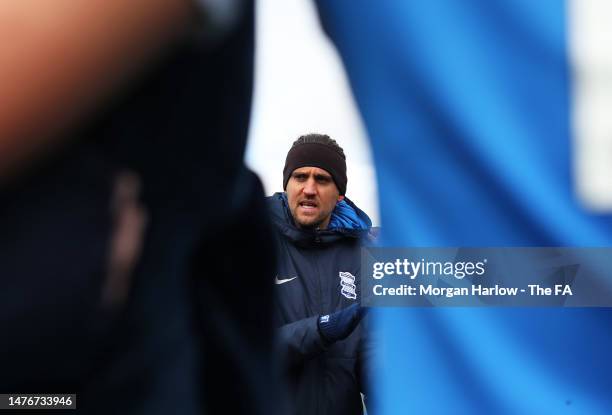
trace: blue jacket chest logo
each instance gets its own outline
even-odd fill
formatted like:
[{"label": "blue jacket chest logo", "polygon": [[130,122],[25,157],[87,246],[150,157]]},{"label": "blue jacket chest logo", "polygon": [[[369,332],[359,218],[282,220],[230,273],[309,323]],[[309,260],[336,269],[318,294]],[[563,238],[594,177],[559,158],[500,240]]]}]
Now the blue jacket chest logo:
[{"label": "blue jacket chest logo", "polygon": [[349,272],[339,272],[340,283],[341,289],[341,294],[348,298],[353,300],[357,298],[355,281],[355,277]]}]

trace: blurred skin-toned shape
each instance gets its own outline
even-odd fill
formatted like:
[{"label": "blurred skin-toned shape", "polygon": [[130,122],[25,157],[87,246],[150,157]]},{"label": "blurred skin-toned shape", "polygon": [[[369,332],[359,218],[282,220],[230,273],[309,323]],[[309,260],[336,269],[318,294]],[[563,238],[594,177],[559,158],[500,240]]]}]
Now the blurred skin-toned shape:
[{"label": "blurred skin-toned shape", "polygon": [[189,27],[193,4],[187,0],[56,0],[49,2],[30,0],[7,0],[2,3],[0,16],[0,184],[59,143],[62,131],[84,118],[146,64]]}]

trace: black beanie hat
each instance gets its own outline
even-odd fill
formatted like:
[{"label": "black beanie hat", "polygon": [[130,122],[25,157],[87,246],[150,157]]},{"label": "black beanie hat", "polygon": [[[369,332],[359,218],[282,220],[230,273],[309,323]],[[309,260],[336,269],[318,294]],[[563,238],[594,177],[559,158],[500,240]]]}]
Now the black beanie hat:
[{"label": "black beanie hat", "polygon": [[296,169],[307,166],[320,168],[327,171],[331,176],[339,191],[339,195],[345,195],[347,186],[346,163],[345,156],[342,148],[337,145],[337,143],[326,135],[310,134],[299,138],[293,144],[287,155],[285,165],[283,171],[283,189],[286,190],[287,184],[292,173]]}]

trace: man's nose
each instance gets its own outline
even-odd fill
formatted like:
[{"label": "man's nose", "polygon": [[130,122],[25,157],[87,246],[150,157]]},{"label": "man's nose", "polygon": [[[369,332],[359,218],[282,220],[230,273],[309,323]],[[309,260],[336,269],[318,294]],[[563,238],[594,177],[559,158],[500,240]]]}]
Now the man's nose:
[{"label": "man's nose", "polygon": [[314,195],[316,195],[316,185],[314,180],[308,179],[310,180],[307,180],[304,186],[303,191],[304,194],[309,196]]}]

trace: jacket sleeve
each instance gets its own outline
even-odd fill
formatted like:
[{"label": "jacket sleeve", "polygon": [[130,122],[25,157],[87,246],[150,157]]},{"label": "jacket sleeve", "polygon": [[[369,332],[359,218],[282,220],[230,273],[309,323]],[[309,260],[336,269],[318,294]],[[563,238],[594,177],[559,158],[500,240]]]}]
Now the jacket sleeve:
[{"label": "jacket sleeve", "polygon": [[326,350],[327,346],[321,337],[318,330],[317,323],[318,316],[314,316],[283,325],[278,329],[277,344],[285,368],[290,368],[301,363],[305,360],[309,359]]}]

